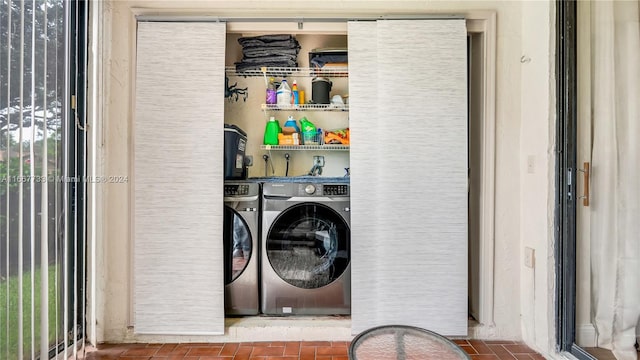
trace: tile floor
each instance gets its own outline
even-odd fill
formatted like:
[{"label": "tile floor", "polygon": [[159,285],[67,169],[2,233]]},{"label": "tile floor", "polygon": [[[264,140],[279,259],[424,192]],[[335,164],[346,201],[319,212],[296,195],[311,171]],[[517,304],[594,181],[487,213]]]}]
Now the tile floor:
[{"label": "tile floor", "polygon": [[[301,342],[266,342],[244,343],[200,343],[178,344],[103,344],[93,351],[89,350],[83,358],[89,360],[255,360],[348,360],[347,351],[349,343],[344,341],[338,342],[321,341],[317,342]],[[454,340],[475,360],[539,360],[545,358],[520,342],[506,341]]]},{"label": "tile floor", "polygon": [[[585,348],[583,349],[596,358],[596,359],[601,360],[616,360],[616,359],[612,352],[608,350],[601,348],[595,348],[591,347],[593,348]],[[638,360],[640,360],[640,348],[638,348],[637,357]]]}]

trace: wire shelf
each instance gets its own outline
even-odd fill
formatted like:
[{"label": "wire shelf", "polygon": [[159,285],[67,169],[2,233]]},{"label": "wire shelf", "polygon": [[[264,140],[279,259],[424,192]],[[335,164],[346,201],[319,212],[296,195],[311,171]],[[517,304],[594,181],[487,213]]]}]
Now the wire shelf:
[{"label": "wire shelf", "polygon": [[238,71],[233,65],[225,68],[226,76],[232,76],[255,77],[260,76],[281,77],[296,76],[301,77],[305,76],[310,77],[316,77],[320,76],[325,77],[348,77],[348,67],[313,68],[307,67],[265,67],[258,69],[249,69]]},{"label": "wire shelf", "polygon": [[349,151],[349,145],[333,144],[326,144],[324,145],[261,145],[261,150],[312,150],[335,151]]},{"label": "wire shelf", "polygon": [[297,105],[289,104],[285,105],[269,104],[262,104],[262,110],[279,111],[349,111],[348,104],[341,105],[323,104],[301,104]]}]

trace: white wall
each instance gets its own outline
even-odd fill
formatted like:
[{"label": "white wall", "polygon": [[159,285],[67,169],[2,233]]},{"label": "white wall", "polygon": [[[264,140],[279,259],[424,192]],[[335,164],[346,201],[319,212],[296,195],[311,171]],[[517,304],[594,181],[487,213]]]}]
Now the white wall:
[{"label": "white wall", "polygon": [[[521,109],[520,151],[518,171],[521,175],[520,186],[520,237],[522,246],[519,250],[521,274],[520,279],[523,339],[531,345],[543,350],[553,348],[555,332],[553,319],[555,311],[553,297],[555,289],[554,266],[554,244],[555,138],[555,77],[554,73],[555,35],[555,8],[553,2],[522,2],[522,50],[520,62],[521,91],[520,95]],[[533,268],[525,265],[525,248],[533,249],[535,254]]]},{"label": "white wall", "polygon": [[[105,96],[107,106],[104,116],[105,140],[104,144],[105,172],[112,175],[127,175],[131,165],[129,157],[132,98],[133,40],[136,32],[131,7],[179,9],[188,14],[253,17],[348,16],[380,14],[443,13],[465,14],[475,10],[497,11],[497,56],[495,250],[495,309],[494,324],[484,324],[473,332],[477,337],[501,339],[523,339],[543,352],[553,347],[548,344],[553,337],[552,293],[553,283],[553,149],[554,113],[553,84],[553,3],[539,1],[522,3],[515,1],[458,1],[436,2],[414,1],[387,2],[379,1],[341,1],[329,0],[317,3],[281,1],[118,1],[105,2],[105,24],[111,27],[106,29],[112,40],[111,47],[105,46]],[[105,301],[104,318],[98,318],[98,341],[121,341],[133,339],[128,329],[130,314],[130,224],[131,218],[128,188],[109,184],[104,187],[105,211],[100,253],[106,266],[99,270],[98,278],[101,283],[97,296]],[[525,268],[522,259],[524,245],[535,248],[537,262],[534,269]],[[528,171],[527,162],[533,158],[533,172]],[[520,62],[523,54],[530,58],[530,62]]]}]

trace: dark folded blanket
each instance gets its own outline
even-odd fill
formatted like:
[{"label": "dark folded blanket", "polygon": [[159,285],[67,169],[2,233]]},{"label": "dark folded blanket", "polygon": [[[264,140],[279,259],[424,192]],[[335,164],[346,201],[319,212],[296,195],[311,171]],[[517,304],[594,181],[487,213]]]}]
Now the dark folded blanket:
[{"label": "dark folded blanket", "polygon": [[235,63],[236,67],[236,71],[240,72],[250,70],[257,70],[263,67],[298,67],[297,56],[301,48],[294,36],[287,34],[276,34],[272,35],[266,35],[251,37],[243,37],[238,39],[238,43],[243,47],[243,60]]},{"label": "dark folded blanket", "polygon": [[290,34],[272,34],[270,35],[265,35],[249,37],[243,37],[238,39],[238,41],[241,45],[245,45],[242,43],[249,40],[258,40],[264,42],[284,41],[291,40],[295,40],[295,37]]},{"label": "dark folded blanket", "polygon": [[248,58],[257,57],[276,56],[285,55],[292,55],[294,56],[298,54],[299,50],[298,48],[295,49],[278,47],[272,48],[258,47],[253,48],[244,48],[243,53],[244,57]]},{"label": "dark folded blanket", "polygon": [[297,41],[286,41],[268,42],[264,42],[257,40],[249,40],[242,43],[243,48],[266,47],[272,47],[295,48],[301,48]]},{"label": "dark folded blanket", "polygon": [[251,58],[243,58],[242,61],[244,63],[253,63],[276,62],[296,62],[297,60],[297,56],[293,55],[281,55],[277,56],[270,56]]}]

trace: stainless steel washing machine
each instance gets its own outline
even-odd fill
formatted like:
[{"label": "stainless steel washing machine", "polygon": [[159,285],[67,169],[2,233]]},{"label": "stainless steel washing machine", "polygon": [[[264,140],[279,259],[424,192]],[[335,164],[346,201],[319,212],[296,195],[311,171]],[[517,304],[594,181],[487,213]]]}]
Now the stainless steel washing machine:
[{"label": "stainless steel washing machine", "polygon": [[267,182],[263,183],[261,265],[261,309],[264,314],[273,315],[335,315],[350,314],[350,202],[348,178],[337,178],[333,183],[320,177],[299,182]]},{"label": "stainless steel washing machine", "polygon": [[259,313],[259,278],[258,274],[259,254],[259,242],[260,184],[255,182],[239,181],[224,181],[224,261],[225,299],[225,314],[230,315],[254,315]]}]

